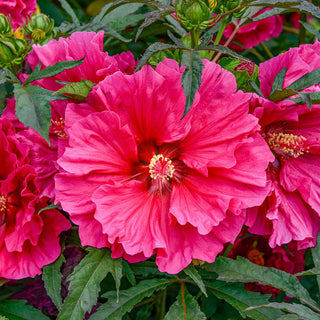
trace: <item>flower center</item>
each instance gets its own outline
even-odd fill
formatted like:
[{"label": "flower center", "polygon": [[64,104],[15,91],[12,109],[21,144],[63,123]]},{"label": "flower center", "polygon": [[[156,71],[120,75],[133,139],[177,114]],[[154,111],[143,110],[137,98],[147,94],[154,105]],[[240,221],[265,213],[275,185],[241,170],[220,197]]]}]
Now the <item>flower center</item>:
[{"label": "flower center", "polygon": [[173,177],[173,174],[175,170],[174,166],[169,158],[164,157],[162,154],[158,154],[160,155],[154,155],[151,159],[149,166],[149,172],[151,179],[157,180],[156,179],[168,180]]},{"label": "flower center", "polygon": [[253,249],[248,252],[248,259],[252,262],[258,265],[264,266],[264,259],[261,252],[257,249]]},{"label": "flower center", "polygon": [[51,132],[59,137],[67,138],[67,134],[65,132],[65,119],[61,117],[56,119],[55,120],[51,119],[52,126],[51,127]]},{"label": "flower center", "polygon": [[6,210],[7,206],[6,207],[7,201],[7,200],[5,196],[1,195],[0,198],[0,214]]},{"label": "flower center", "polygon": [[4,224],[6,217],[7,201],[6,197],[2,195],[0,197],[0,225]]},{"label": "flower center", "polygon": [[271,149],[278,154],[285,157],[287,156],[291,157],[296,158],[308,152],[309,147],[305,144],[307,139],[301,135],[297,135],[286,133],[273,133],[269,139],[268,143]]}]

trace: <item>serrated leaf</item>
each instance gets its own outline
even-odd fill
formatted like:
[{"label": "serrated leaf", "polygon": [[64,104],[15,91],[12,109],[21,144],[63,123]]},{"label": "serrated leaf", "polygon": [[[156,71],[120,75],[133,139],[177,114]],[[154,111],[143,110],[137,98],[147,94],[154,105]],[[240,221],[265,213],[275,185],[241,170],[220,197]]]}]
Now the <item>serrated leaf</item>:
[{"label": "serrated leaf", "polygon": [[130,15],[135,12],[144,5],[142,4],[136,4],[132,3],[130,4],[124,4],[112,10],[105,14],[101,20],[101,22],[105,23],[109,23],[114,21],[118,19],[122,19],[125,18],[125,19]]},{"label": "serrated leaf", "polygon": [[67,1],[65,0],[59,0],[60,3],[62,7],[67,13],[71,18],[72,19],[72,23],[76,25],[80,25],[80,22],[74,11]]},{"label": "serrated leaf", "polygon": [[195,94],[200,87],[201,83],[202,72],[204,65],[200,57],[200,53],[192,50],[191,51],[187,51],[183,53],[181,63],[182,66],[186,66],[181,78],[181,82],[186,99],[186,103],[184,112],[183,116],[185,116],[190,109],[194,100]]},{"label": "serrated leaf", "polygon": [[320,320],[320,314],[313,311],[309,308],[303,305],[294,303],[277,303],[273,302],[275,303],[270,303],[266,305],[257,306],[248,308],[248,310],[250,310],[258,308],[269,308],[281,310],[286,311],[290,313],[295,314],[299,316],[299,320]]},{"label": "serrated leaf", "polygon": [[24,86],[20,84],[14,84],[14,96],[16,100],[16,115],[19,120],[26,126],[28,126],[34,129],[49,143],[49,128],[51,124],[50,120],[51,118],[51,114],[49,102],[60,99],[64,99],[65,97],[53,96],[53,91],[48,90],[36,85],[35,86],[29,85]]},{"label": "serrated leaf", "polygon": [[116,285],[117,297],[117,303],[119,300],[119,296],[120,286],[122,275],[122,258],[119,258],[115,259],[111,258],[111,254],[107,257],[108,261],[108,265],[109,269],[108,270],[112,275],[114,279]]},{"label": "serrated leaf", "polygon": [[249,307],[269,303],[270,295],[264,295],[257,292],[252,292],[244,289],[243,284],[231,283],[233,284],[217,281],[209,283],[206,283],[207,288],[215,295],[219,298],[224,300],[238,310],[240,314],[243,318],[249,317],[256,320],[274,320],[282,314],[279,310],[260,309],[250,310],[251,311],[245,310]]},{"label": "serrated leaf", "polygon": [[153,276],[163,276],[172,277],[172,276],[165,272],[160,272],[155,262],[149,261],[144,261],[136,263],[135,263],[131,265],[131,268],[135,275],[139,275],[148,276],[152,275]]},{"label": "serrated leaf", "polygon": [[60,61],[54,64],[53,66],[49,66],[45,68],[40,71],[40,62],[25,81],[24,83],[25,85],[39,79],[50,77],[57,75],[65,70],[74,68],[78,66],[83,62],[85,58],[83,56],[83,58],[79,60],[65,61]]},{"label": "serrated leaf", "polygon": [[292,96],[298,93],[298,92],[288,88],[284,88],[283,90],[275,90],[275,91],[271,96],[270,94],[269,99],[275,102],[277,102],[283,100]]},{"label": "serrated leaf", "polygon": [[251,20],[255,22],[260,20],[265,19],[272,16],[278,15],[285,12],[288,9],[284,8],[273,8],[270,10],[268,10],[260,14],[253,18]]},{"label": "serrated leaf", "polygon": [[173,13],[173,11],[172,9],[169,9],[165,10],[157,10],[146,13],[146,17],[144,21],[139,27],[136,34],[135,41],[138,39],[144,28],[161,19],[167,16],[168,15]]},{"label": "serrated leaf", "polygon": [[151,296],[153,292],[165,289],[168,285],[172,284],[176,280],[164,279],[152,279],[148,280],[144,280],[140,282],[135,286],[126,290],[120,290],[119,302],[117,302],[117,293],[114,291],[105,293],[102,297],[108,298],[108,301],[97,309],[97,312],[93,314],[90,318],[90,320],[117,320],[121,319],[123,315],[131,310],[134,306],[136,304],[145,298]]},{"label": "serrated leaf", "polygon": [[184,47],[186,46],[184,44],[180,39],[176,38],[168,29],[167,33],[170,39],[178,46],[183,48]]},{"label": "serrated leaf", "polygon": [[4,316],[11,320],[50,320],[50,318],[49,318],[43,314],[40,310],[33,308],[33,307],[26,304],[26,301],[18,300],[8,300],[6,301],[0,301],[0,315]]},{"label": "serrated leaf", "polygon": [[308,13],[315,17],[320,18],[320,10],[319,6],[316,6],[309,2],[305,0],[302,0],[299,6],[299,9],[300,11]]},{"label": "serrated leaf", "polygon": [[177,300],[174,304],[172,304],[169,310],[164,319],[165,320],[174,320],[181,319],[188,320],[205,320],[206,318],[205,314],[201,311],[199,306],[197,302],[193,296],[188,292],[183,282],[181,288],[178,295]]},{"label": "serrated leaf", "polygon": [[58,315],[57,320],[76,320],[83,319],[86,312],[91,311],[92,307],[96,304],[99,292],[100,292],[100,284],[110,270],[109,260],[110,252],[107,248],[98,249],[94,248],[89,248],[89,254],[83,258],[79,264],[75,268],[72,274],[67,278],[70,282],[69,287],[69,293],[64,302]]},{"label": "serrated leaf", "polygon": [[309,87],[320,83],[320,68],[318,68],[306,74],[292,83],[287,87],[287,89],[291,89],[295,91],[299,91]]},{"label": "serrated leaf", "polygon": [[151,55],[156,52],[164,50],[173,49],[184,49],[175,45],[163,43],[161,42],[156,42],[152,44],[147,48],[139,62],[137,68],[138,69],[147,62]]},{"label": "serrated leaf", "polygon": [[284,291],[289,297],[295,297],[304,303],[316,310],[319,309],[319,305],[311,298],[308,292],[301,284],[298,279],[290,274],[278,269],[267,267],[257,265],[242,257],[237,257],[237,260],[224,257],[218,257],[213,264],[206,264],[202,267],[207,271],[216,272],[218,275],[218,280],[223,280],[229,282],[256,282],[274,287]]},{"label": "serrated leaf", "polygon": [[275,320],[299,320],[299,317],[297,315],[293,314],[288,314],[281,316]]},{"label": "serrated leaf", "polygon": [[254,81],[250,80],[249,79],[249,84],[253,89],[255,92],[256,93],[260,96],[264,98],[264,96],[261,91],[260,89]]},{"label": "serrated leaf", "polygon": [[54,93],[54,95],[63,94],[70,97],[83,101],[85,101],[87,97],[93,86],[95,86],[95,83],[85,79],[81,79],[81,81],[68,84]]},{"label": "serrated leaf", "polygon": [[60,310],[62,305],[61,288],[62,274],[60,270],[62,265],[65,261],[65,259],[63,253],[61,253],[61,254],[57,260],[49,265],[43,267],[42,272],[42,280],[44,281],[44,285],[47,293],[52,300],[53,304],[54,303],[58,310]]},{"label": "serrated leaf", "polygon": [[122,263],[123,268],[123,272],[127,277],[128,280],[132,286],[134,286],[136,285],[136,281],[135,276],[130,266],[127,261],[123,260],[123,265]]},{"label": "serrated leaf", "polygon": [[285,76],[287,71],[287,67],[284,67],[284,68],[280,70],[278,74],[276,76],[272,85],[271,94],[270,92],[270,97],[277,91],[281,91],[284,81]]},{"label": "serrated leaf", "polygon": [[184,37],[187,33],[187,32],[176,19],[173,18],[172,15],[168,15],[164,18],[169,22],[171,28],[178,34],[182,37]]},{"label": "serrated leaf", "polygon": [[[313,260],[315,268],[319,270],[320,271],[320,233],[319,231],[317,238],[317,245],[313,248],[311,250]],[[317,276],[317,281],[319,290],[320,292],[320,273]]]},{"label": "serrated leaf", "polygon": [[312,108],[312,101],[310,95],[307,93],[302,92],[298,92],[299,97],[300,97],[305,104],[307,104],[307,105],[310,111]]},{"label": "serrated leaf", "polygon": [[294,276],[301,276],[316,275],[320,275],[320,268],[318,267],[317,267],[304,271],[294,274]]},{"label": "serrated leaf", "polygon": [[198,286],[200,289],[204,294],[207,298],[207,294],[205,286],[201,278],[201,277],[195,268],[191,263],[190,265],[183,270]]},{"label": "serrated leaf", "polygon": [[[320,92],[303,92],[304,95],[308,95],[311,100],[313,104],[320,104]],[[295,98],[289,99],[288,100],[295,102],[297,104],[302,104],[306,102],[300,97],[299,98]]]},{"label": "serrated leaf", "polygon": [[223,54],[225,54],[229,55],[234,58],[250,62],[250,60],[243,56],[222,45],[214,45],[216,44],[208,45],[201,45],[201,44],[194,49],[196,50],[208,50],[220,52]]},{"label": "serrated leaf", "polygon": [[210,41],[211,43],[214,35],[214,34],[218,32],[220,28],[221,24],[221,21],[218,21],[213,27],[209,29],[200,37],[201,43],[202,46],[206,46],[209,45]]},{"label": "serrated leaf", "polygon": [[292,6],[300,4],[300,0],[299,1],[297,0],[267,0],[269,1],[264,0],[260,0],[254,1],[247,0],[242,2],[243,5],[254,6],[259,6],[278,7],[282,7],[286,8]]},{"label": "serrated leaf", "polygon": [[0,68],[0,84],[4,84],[5,82],[9,81],[13,83],[20,83],[20,80],[8,69],[4,68]]},{"label": "serrated leaf", "polygon": [[300,22],[304,27],[307,30],[319,40],[320,40],[320,32],[314,28],[308,23],[301,21]]}]

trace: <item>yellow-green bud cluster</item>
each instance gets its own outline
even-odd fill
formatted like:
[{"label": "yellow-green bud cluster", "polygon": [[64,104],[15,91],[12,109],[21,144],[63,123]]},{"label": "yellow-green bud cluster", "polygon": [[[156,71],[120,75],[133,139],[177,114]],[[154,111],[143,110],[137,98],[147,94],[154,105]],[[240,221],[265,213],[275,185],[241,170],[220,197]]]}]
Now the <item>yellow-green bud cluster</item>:
[{"label": "yellow-green bud cluster", "polygon": [[54,24],[54,20],[49,18],[49,17],[41,13],[30,17],[32,18],[28,20],[28,24],[29,25],[25,26],[25,30],[26,34],[31,35],[32,40],[36,43],[44,44],[45,43],[51,39],[53,35]]},{"label": "yellow-green bud cluster", "polygon": [[0,14],[0,34],[1,36],[10,35],[12,34],[12,26],[11,22],[4,14]]},{"label": "yellow-green bud cluster", "polygon": [[177,0],[175,3],[175,12],[176,10],[178,20],[182,23],[185,28],[189,30],[200,29],[205,29],[209,27],[213,20],[212,18],[214,9],[216,5],[216,0]]},{"label": "yellow-green bud cluster", "polygon": [[0,67],[12,68],[14,65],[18,65],[22,63],[24,59],[27,52],[27,45],[25,41],[23,40],[8,36],[3,36],[5,37],[0,38]]}]

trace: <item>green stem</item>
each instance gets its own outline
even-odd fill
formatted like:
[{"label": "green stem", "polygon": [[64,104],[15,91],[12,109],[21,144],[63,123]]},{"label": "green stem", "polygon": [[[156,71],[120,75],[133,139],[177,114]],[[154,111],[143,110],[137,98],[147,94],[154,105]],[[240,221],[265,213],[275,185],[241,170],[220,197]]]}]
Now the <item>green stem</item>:
[{"label": "green stem", "polygon": [[254,48],[250,48],[252,49],[247,50],[256,56],[261,62],[264,62],[265,60],[263,56]]},{"label": "green stem", "polygon": [[166,290],[167,289],[163,290],[157,295],[155,308],[156,310],[155,320],[163,320],[165,316],[166,310]]},{"label": "green stem", "polygon": [[[304,44],[305,42],[306,30],[303,25],[304,24],[300,24],[299,35],[299,45]],[[307,21],[307,15],[305,13],[301,12],[300,15],[300,21],[305,22]]]},{"label": "green stem", "polygon": [[191,48],[195,48],[198,45],[199,41],[200,29],[193,29],[190,31],[191,39]]},{"label": "green stem", "polygon": [[269,57],[272,58],[274,57],[272,53],[268,47],[266,46],[264,42],[261,42],[260,44]]}]

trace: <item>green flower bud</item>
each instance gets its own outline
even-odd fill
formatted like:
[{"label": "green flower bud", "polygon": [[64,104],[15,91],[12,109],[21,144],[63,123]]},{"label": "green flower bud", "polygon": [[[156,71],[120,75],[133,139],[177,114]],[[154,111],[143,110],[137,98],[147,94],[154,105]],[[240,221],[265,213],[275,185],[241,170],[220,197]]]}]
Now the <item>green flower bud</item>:
[{"label": "green flower bud", "polygon": [[3,14],[0,14],[0,35],[8,35],[12,34],[12,28],[11,21],[9,21],[7,17]]},{"label": "green flower bud", "polygon": [[26,47],[27,45],[25,41],[21,39],[16,39],[12,37],[7,36],[0,39],[0,66],[10,68],[10,66],[19,64],[23,61],[26,51]]},{"label": "green flower bud", "polygon": [[49,18],[49,17],[41,13],[36,15],[32,16],[30,20],[28,20],[28,25],[24,27],[27,34],[31,34],[31,38],[37,43],[43,42],[45,40],[49,38],[51,38],[54,26],[54,20]]}]

